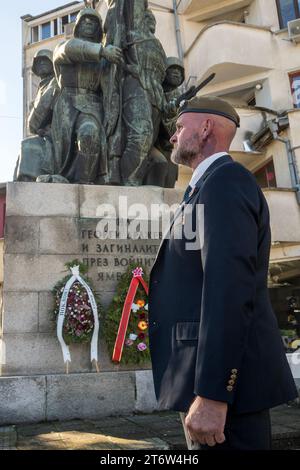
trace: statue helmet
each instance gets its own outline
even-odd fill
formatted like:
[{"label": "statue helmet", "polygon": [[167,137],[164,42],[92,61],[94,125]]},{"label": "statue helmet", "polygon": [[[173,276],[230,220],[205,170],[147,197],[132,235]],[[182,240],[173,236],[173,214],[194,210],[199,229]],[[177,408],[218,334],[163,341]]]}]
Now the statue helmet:
[{"label": "statue helmet", "polygon": [[168,57],[167,60],[167,69],[174,67],[178,67],[182,72],[182,80],[181,84],[184,82],[185,78],[185,70],[183,61],[181,60],[177,57]]},{"label": "statue helmet", "polygon": [[97,20],[99,24],[98,35],[96,39],[95,37],[95,41],[100,43],[102,41],[103,31],[102,20],[100,14],[94,9],[90,7],[85,7],[78,13],[75,24],[74,31],[74,37],[78,38],[79,36],[79,27],[82,20],[85,16],[88,16]]},{"label": "statue helmet", "polygon": [[[37,75],[37,71],[36,67],[37,63],[40,58],[47,58],[51,63],[53,67],[53,52],[47,49],[42,49],[38,51],[35,53],[32,66],[32,70],[35,75]],[[54,74],[54,70],[53,68],[53,72]]]},{"label": "statue helmet", "polygon": [[157,23],[156,18],[154,14],[151,9],[150,10],[149,8],[145,10],[145,16],[146,24],[149,23],[147,24],[151,23],[153,25],[154,29],[156,29],[156,25]]}]

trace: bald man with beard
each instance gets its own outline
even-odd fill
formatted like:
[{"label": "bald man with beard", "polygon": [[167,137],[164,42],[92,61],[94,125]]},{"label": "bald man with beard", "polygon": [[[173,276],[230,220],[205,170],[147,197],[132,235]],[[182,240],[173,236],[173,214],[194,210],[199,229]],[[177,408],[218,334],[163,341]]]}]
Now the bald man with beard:
[{"label": "bald man with beard", "polygon": [[271,448],[270,408],[294,400],[298,395],[285,354],[276,319],[269,300],[267,279],[271,236],[268,207],[264,196],[253,175],[229,156],[229,149],[240,123],[239,115],[229,103],[214,97],[196,97],[181,106],[176,125],[177,131],[170,140],[174,147],[172,158],[174,163],[188,166],[194,171],[182,203],[175,215],[167,235],[162,242],[150,276],[149,309],[149,332],[155,391],[160,409],[168,409],[180,412],[189,449],[218,450],[267,450]]}]

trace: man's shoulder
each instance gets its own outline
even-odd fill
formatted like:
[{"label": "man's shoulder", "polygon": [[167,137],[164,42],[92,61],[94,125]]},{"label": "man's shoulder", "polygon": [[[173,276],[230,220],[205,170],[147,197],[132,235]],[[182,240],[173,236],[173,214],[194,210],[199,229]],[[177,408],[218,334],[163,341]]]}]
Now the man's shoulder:
[{"label": "man's shoulder", "polygon": [[225,205],[235,201],[235,203],[238,201],[246,203],[252,202],[256,208],[259,208],[264,198],[263,194],[253,174],[241,164],[232,160],[226,162],[219,165],[212,170],[204,181],[197,196],[197,202],[204,203],[216,201],[222,201]]},{"label": "man's shoulder", "polygon": [[231,160],[220,165],[215,167],[211,173],[208,176],[205,182],[213,184],[217,183],[218,181],[222,181],[224,186],[227,182],[232,184],[239,183],[243,184],[247,183],[251,185],[256,188],[259,188],[255,177],[245,166],[238,162]]}]

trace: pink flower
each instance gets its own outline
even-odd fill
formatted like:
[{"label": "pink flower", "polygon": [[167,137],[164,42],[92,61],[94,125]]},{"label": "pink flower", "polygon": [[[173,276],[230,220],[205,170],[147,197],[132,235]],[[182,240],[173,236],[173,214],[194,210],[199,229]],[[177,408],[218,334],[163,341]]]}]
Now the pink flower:
[{"label": "pink flower", "polygon": [[132,273],[134,278],[138,277],[142,277],[143,275],[143,269],[140,267],[138,267],[133,270],[135,271],[132,271]]},{"label": "pink flower", "polygon": [[133,345],[134,343],[132,340],[128,339],[125,341],[125,345],[129,347]]},{"label": "pink flower", "polygon": [[139,343],[137,347],[137,349],[141,352],[145,351],[147,349],[147,345],[144,343]]}]

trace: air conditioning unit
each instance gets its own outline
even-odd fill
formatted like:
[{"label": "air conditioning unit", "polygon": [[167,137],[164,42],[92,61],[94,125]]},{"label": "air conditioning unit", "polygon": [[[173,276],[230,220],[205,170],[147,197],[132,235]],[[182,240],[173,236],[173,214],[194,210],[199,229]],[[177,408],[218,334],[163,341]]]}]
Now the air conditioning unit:
[{"label": "air conditioning unit", "polygon": [[300,42],[300,19],[296,19],[288,22],[288,28],[289,36],[290,40],[291,40],[296,43]]}]

